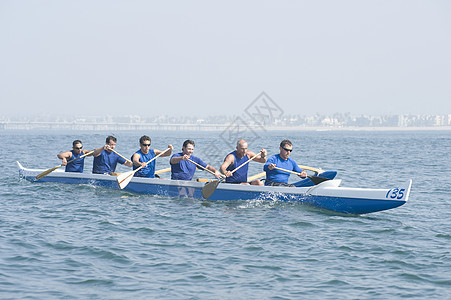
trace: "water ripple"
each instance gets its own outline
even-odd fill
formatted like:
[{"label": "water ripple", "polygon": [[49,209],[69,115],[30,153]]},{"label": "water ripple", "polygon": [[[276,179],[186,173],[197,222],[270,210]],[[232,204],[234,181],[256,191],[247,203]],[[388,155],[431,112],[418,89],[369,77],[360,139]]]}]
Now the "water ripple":
[{"label": "water ripple", "polygon": [[[377,187],[397,184],[402,179],[413,178],[414,186],[409,203],[394,210],[361,216],[343,215],[298,204],[274,201],[269,197],[248,201],[226,202],[202,201],[191,199],[172,199],[142,195],[88,185],[37,184],[18,179],[14,160],[23,160],[30,167],[55,166],[55,149],[65,149],[68,141],[81,137],[86,145],[99,145],[105,135],[97,133],[52,133],[22,134],[35,148],[17,147],[17,135],[2,135],[7,155],[0,155],[1,178],[0,185],[0,298],[61,299],[121,299],[125,298],[206,299],[393,299],[401,298],[447,299],[451,285],[451,259],[449,247],[451,224],[446,216],[450,214],[450,185],[447,181],[450,157],[439,149],[451,149],[450,133],[410,133],[308,132],[286,133],[270,133],[262,139],[262,145],[272,153],[278,151],[273,141],[288,134],[295,144],[314,150],[321,144],[321,151],[294,151],[292,155],[299,162],[338,170],[344,186]],[[136,132],[118,134],[118,149],[122,153],[133,153],[136,149]],[[181,140],[179,133],[155,133],[151,142],[160,145]],[[211,141],[211,133],[194,133],[196,152],[204,151]],[[261,172],[261,164],[250,164],[253,174]],[[167,165],[166,157],[158,162],[161,169]],[[224,159],[222,154],[217,154],[215,165]]]}]

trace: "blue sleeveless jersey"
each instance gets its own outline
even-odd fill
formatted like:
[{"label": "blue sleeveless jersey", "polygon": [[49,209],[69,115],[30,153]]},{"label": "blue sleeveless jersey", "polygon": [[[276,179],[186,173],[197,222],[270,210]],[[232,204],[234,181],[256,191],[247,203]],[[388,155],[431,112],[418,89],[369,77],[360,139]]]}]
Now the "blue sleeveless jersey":
[{"label": "blue sleeveless jersey", "polygon": [[[85,157],[81,158],[80,158],[66,165],[65,172],[76,172],[83,173],[84,165],[84,161]],[[75,155],[74,152],[74,150],[71,150],[72,155],[68,161],[73,160],[83,155],[84,155],[83,150],[79,155]]]},{"label": "blue sleeveless jersey", "polygon": [[[155,178],[155,170],[156,160],[153,160],[152,162],[147,165],[148,166],[142,168],[133,175],[137,177]],[[155,153],[153,149],[149,149],[149,153],[148,154],[144,154],[141,150],[134,152],[140,155],[140,157],[139,161],[142,162],[147,162],[151,160],[151,159],[155,157]],[[139,168],[139,166],[137,166],[133,165],[133,170],[135,170]]]},{"label": "blue sleeveless jersey", "polygon": [[93,164],[93,168],[92,173],[99,174],[108,174],[114,172],[115,172],[116,167],[118,162],[122,164],[123,164],[127,161],[126,160],[115,153],[104,150],[100,153],[100,155],[96,157],[94,157]]},{"label": "blue sleeveless jersey", "polygon": [[[180,162],[175,164],[171,164],[171,179],[176,180],[192,180],[193,177],[197,167],[196,165],[189,161],[187,161],[181,160]],[[190,159],[193,161],[206,168],[208,165],[199,158],[192,155],[191,155]],[[179,157],[183,156],[183,153],[176,153],[170,158],[175,157]]]},{"label": "blue sleeveless jersey", "polygon": [[[226,183],[240,183],[247,182],[248,164],[245,165],[235,172],[234,172],[232,176],[226,178]],[[227,169],[228,171],[232,171],[250,159],[245,154],[244,157],[240,159],[237,155],[236,151],[234,151],[229,154],[230,156],[230,154],[234,155],[234,163],[230,165]]]}]

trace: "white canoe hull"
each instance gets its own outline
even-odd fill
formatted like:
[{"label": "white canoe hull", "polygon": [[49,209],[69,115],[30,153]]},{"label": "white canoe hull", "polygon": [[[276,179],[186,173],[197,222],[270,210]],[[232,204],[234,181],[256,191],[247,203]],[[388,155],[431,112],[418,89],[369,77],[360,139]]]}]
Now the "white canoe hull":
[{"label": "white canoe hull", "polygon": [[[249,200],[253,199],[279,201],[294,201],[340,213],[355,214],[363,214],[386,210],[401,206],[407,202],[409,197],[412,181],[410,180],[401,185],[383,189],[372,189],[340,187],[341,180],[333,179],[311,187],[282,187],[241,185],[221,183],[208,200],[210,201]],[[203,182],[134,177],[124,190],[130,192],[171,197],[187,197],[203,199],[201,191],[205,184]],[[115,176],[99,174],[81,173],[74,173],[57,170],[36,181],[36,176],[46,170],[40,169],[26,169],[18,162],[19,170],[19,176],[31,182],[52,182],[70,184],[86,184],[119,189]]]}]

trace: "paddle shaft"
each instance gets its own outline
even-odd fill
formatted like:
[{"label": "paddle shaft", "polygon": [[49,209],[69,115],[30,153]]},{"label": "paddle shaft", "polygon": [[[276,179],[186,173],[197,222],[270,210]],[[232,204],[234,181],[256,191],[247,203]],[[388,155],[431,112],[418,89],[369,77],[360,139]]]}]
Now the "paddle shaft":
[{"label": "paddle shaft", "polygon": [[274,167],[274,169],[280,170],[286,172],[296,175],[300,176],[302,174],[297,172],[292,171],[277,167]]},{"label": "paddle shaft", "polygon": [[[255,155],[247,161],[242,164],[233,170],[231,171],[231,175],[232,174],[242,167],[244,166],[254,159],[259,155],[259,153]],[[223,177],[219,180],[221,181],[225,179],[227,177]]]},{"label": "paddle shaft", "polygon": [[[321,182],[330,180],[330,178],[321,177],[315,176],[311,176],[307,175],[306,178],[309,178],[315,185],[321,183]],[[297,172],[292,171],[277,167],[273,167],[276,169],[293,174],[300,176],[302,174]]]},{"label": "paddle shaft", "polygon": [[214,176],[216,176],[215,173],[210,170],[209,170],[206,168],[195,162],[188,158],[187,160],[194,164],[198,167],[210,173]]},{"label": "paddle shaft", "polygon": [[[163,173],[170,171],[171,171],[171,168],[164,168],[166,169],[162,169],[155,171],[155,175]],[[113,172],[115,173],[111,173],[109,174],[113,176],[117,176],[123,173],[117,173]]]},{"label": "paddle shaft", "polygon": [[121,157],[127,161],[131,162],[131,161],[122,155],[118,153],[118,152],[113,149],[112,150],[113,152]]},{"label": "paddle shaft", "polygon": [[[93,150],[91,151],[90,151],[85,154],[74,159],[67,162],[67,164],[69,164],[79,159],[87,156],[93,153],[95,151]],[[63,166],[62,164],[59,166]]]},{"label": "paddle shaft", "polygon": [[[312,167],[300,165],[297,165],[302,169],[313,171],[317,173],[319,173],[323,172],[322,169],[320,169]],[[250,177],[248,177],[248,182],[249,182],[264,176],[266,175],[266,171],[259,173]]]},{"label": "paddle shaft", "polygon": [[[36,178],[36,179],[40,180],[39,179],[49,174],[59,168],[63,166],[63,164],[60,164],[60,165],[47,170],[37,175]],[[79,159],[89,155],[93,153],[95,151],[93,150],[89,152],[66,163],[66,165],[71,163]]]},{"label": "paddle shaft", "polygon": [[[266,172],[262,172],[247,178],[247,182],[250,182],[262,177],[266,175]],[[197,181],[204,182],[211,182],[211,180],[209,179],[198,178]]]},{"label": "paddle shaft", "polygon": [[155,171],[155,174],[159,174],[171,171],[171,168],[166,168],[164,169],[163,169]]},{"label": "paddle shaft", "polygon": [[262,172],[247,178],[247,181],[250,182],[266,175],[266,174],[265,170],[264,172]]},{"label": "paddle shaft", "polygon": [[131,176],[132,176],[138,171],[149,164],[150,163],[157,158],[167,152],[171,148],[167,148],[167,149],[156,156],[147,162],[144,164],[146,165],[142,165],[138,168],[130,172],[131,173],[118,183],[121,183]]},{"label": "paddle shaft", "polygon": [[[222,177],[218,180],[215,180],[206,184],[202,189],[202,196],[205,198],[203,199],[208,199],[214,192],[219,184],[220,183],[224,180],[225,180],[226,177]],[[255,155],[247,161],[233,170],[231,173],[232,174],[242,167],[247,164],[258,156],[260,154],[257,154]]]},{"label": "paddle shaft", "polygon": [[301,165],[297,165],[302,169],[312,171],[318,173],[322,173],[323,171],[320,167],[319,169],[317,168],[312,167]]},{"label": "paddle shaft", "polygon": [[232,174],[242,167],[244,166],[254,159],[259,155],[259,153],[255,155],[247,161],[233,170],[232,172],[231,170],[231,174]]}]

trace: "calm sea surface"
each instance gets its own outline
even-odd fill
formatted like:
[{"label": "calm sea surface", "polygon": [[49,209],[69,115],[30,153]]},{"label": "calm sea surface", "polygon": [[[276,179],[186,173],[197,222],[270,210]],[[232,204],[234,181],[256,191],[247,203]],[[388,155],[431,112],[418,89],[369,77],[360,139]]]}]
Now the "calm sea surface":
[{"label": "calm sea surface", "polygon": [[[47,169],[59,164],[56,154],[70,149],[73,139],[82,139],[86,150],[102,146],[109,132],[0,131],[2,145],[0,152],[0,298],[5,299],[100,299],[319,299],[393,299],[400,298],[451,299],[451,131],[395,131],[373,132],[361,131],[273,132],[246,136],[251,142],[248,149],[256,151],[263,147],[271,154],[276,154],[281,139],[290,138],[294,145],[293,158],[300,164],[338,171],[343,186],[385,188],[413,179],[412,190],[408,204],[395,209],[361,216],[337,214],[293,203],[247,201],[217,202],[138,195],[116,190],[86,185],[67,185],[51,183],[31,183],[18,178],[16,159],[26,167]],[[128,157],[138,149],[138,139],[143,134],[151,135],[153,148],[164,149],[170,142],[178,151],[186,138],[196,140],[195,154],[217,168],[227,153],[233,150],[215,132],[121,132],[114,132],[118,140],[116,150]],[[251,162],[250,175],[262,172],[262,164]],[[168,168],[168,158],[160,158],[156,169]],[[86,172],[91,170],[92,158],[87,158],[85,166]],[[210,178],[206,172],[197,171],[197,177]],[[121,165],[118,171],[127,171]]]}]

